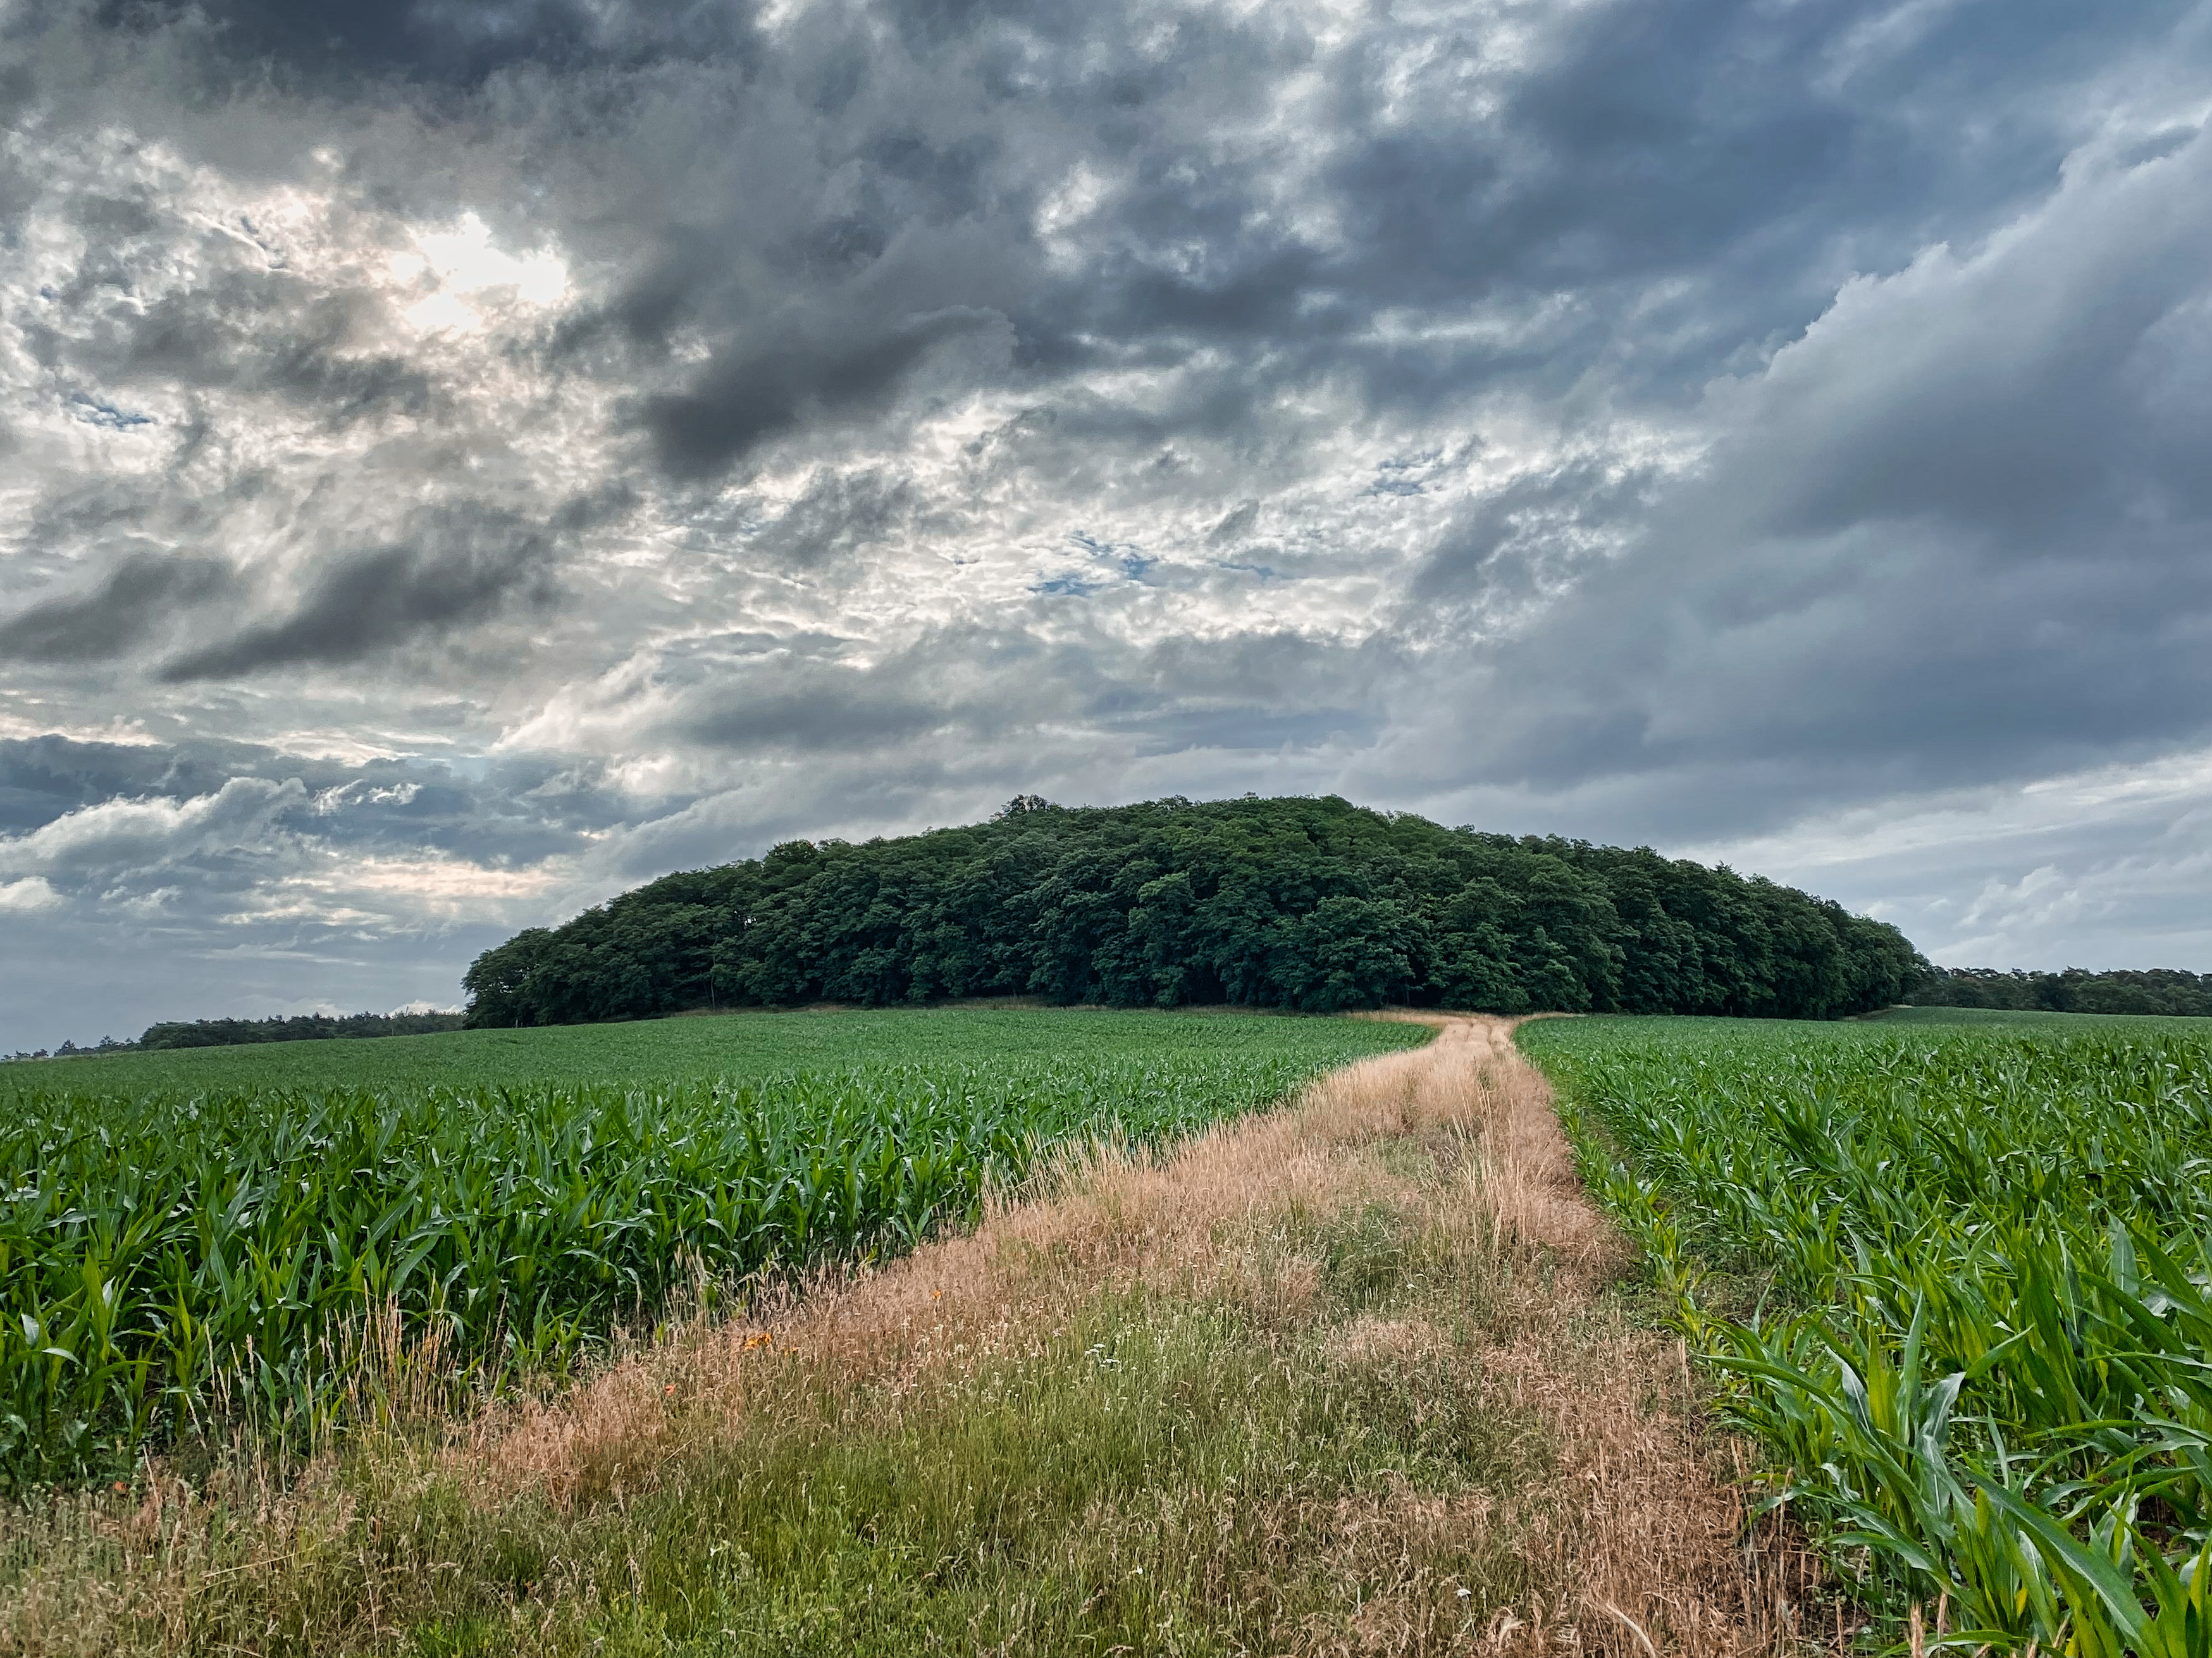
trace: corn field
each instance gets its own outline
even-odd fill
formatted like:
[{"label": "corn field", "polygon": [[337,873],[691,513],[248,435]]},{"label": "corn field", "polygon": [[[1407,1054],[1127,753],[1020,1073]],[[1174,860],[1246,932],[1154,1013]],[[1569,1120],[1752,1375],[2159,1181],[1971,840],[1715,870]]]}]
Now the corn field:
[{"label": "corn field", "polygon": [[2136,1023],[2082,1035],[2081,1027],[1854,1027],[1601,1019],[1524,1027],[1523,1045],[1559,1084],[1591,1185],[1643,1248],[1691,1344],[1718,1372],[1728,1415],[1766,1448],[1775,1498],[1810,1522],[1859,1596],[1933,1641],[2081,1655],[2212,1653],[2212,1036],[2203,1024]]},{"label": "corn field", "polygon": [[759,1078],[701,1078],[636,1087],[604,1082],[371,1087],[160,1087],[103,1094],[98,1061],[81,1065],[82,1085],[0,1093],[0,1485],[110,1477],[146,1447],[218,1428],[312,1437],[364,1409],[362,1343],[376,1336],[441,1354],[450,1376],[479,1389],[559,1376],[620,1321],[650,1318],[676,1289],[722,1285],[760,1270],[902,1249],[939,1228],[969,1224],[991,1182],[1018,1180],[1048,1147],[1098,1136],[1155,1143],[1277,1099],[1316,1071],[1419,1036],[1404,1027],[1314,1020],[1070,1015],[1059,1057],[996,1049],[1010,1026],[948,1013],[887,1016],[908,1058]]}]

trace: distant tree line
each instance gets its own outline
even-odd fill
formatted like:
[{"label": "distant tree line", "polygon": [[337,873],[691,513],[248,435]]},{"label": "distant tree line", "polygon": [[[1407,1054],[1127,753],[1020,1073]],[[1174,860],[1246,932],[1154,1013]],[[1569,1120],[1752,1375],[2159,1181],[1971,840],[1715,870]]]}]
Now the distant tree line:
[{"label": "distant tree line", "polygon": [[132,1052],[287,1042],[428,1034],[464,1029],[465,1017],[457,1012],[376,1014],[365,1012],[343,1016],[319,1014],[259,1019],[212,1019],[159,1023],[149,1027],[136,1042],[104,1036],[96,1046],[81,1046],[66,1040],[53,1050],[17,1051],[5,1057],[14,1060],[61,1058]]},{"label": "distant tree line", "polygon": [[262,1019],[210,1019],[155,1023],[143,1033],[136,1045],[142,1051],[315,1040],[367,1038],[440,1032],[462,1029],[465,1017],[459,1013],[432,1012],[363,1013],[342,1016],[315,1014]]},{"label": "distant tree line", "polygon": [[2070,968],[2058,973],[1994,969],[1932,968],[1925,980],[1905,999],[1916,1005],[2092,1013],[2212,1017],[2212,976],[2176,969],[2121,970],[2096,973]]},{"label": "distant tree line", "polygon": [[103,1036],[96,1045],[80,1046],[67,1039],[50,1053],[46,1049],[17,1050],[5,1056],[7,1060],[16,1060],[84,1056],[134,1051],[138,1044],[118,1040],[112,1036]]},{"label": "distant tree line", "polygon": [[1576,841],[1494,835],[1358,808],[1334,797],[1194,803],[1177,798],[1115,809],[1066,809],[1021,796],[987,823],[862,843],[786,841],[759,859],[663,877],[553,928],[531,928],[479,957],[465,975],[470,1025],[554,1024],[649,1017],[695,1008],[835,1002],[878,1005],[1022,994],[1063,1004],[1219,1005],[1322,1012],[1397,1004],[1514,1012],[1538,1010],[1837,1017],[1893,1004],[1924,978],[1928,967],[1897,929],[1754,876]]}]

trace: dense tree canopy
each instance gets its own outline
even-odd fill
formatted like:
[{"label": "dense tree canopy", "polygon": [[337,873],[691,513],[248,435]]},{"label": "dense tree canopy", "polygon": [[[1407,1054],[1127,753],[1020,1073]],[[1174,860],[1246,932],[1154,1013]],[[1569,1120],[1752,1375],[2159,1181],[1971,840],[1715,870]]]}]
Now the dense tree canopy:
[{"label": "dense tree canopy", "polygon": [[1905,999],[1919,1005],[2111,1014],[2212,1016],[2212,975],[2177,969],[2120,970],[2095,973],[2071,967],[2059,973],[1977,969],[1936,969]]},{"label": "dense tree canopy", "polygon": [[1922,980],[1927,968],[1898,930],[1772,883],[1639,851],[1444,829],[1421,817],[1361,810],[1334,797],[1192,803],[1178,798],[1112,809],[1063,809],[1025,796],[986,823],[866,843],[787,841],[759,859],[661,878],[553,929],[532,928],[478,957],[465,976],[472,1025],[562,1023],[650,1016],[695,1007],[837,1001],[875,1005],[1016,994],[1113,1005],[1218,1004],[1320,1011],[1403,1004],[1495,1011],[1610,1011],[1834,1017],[1889,1004]]}]

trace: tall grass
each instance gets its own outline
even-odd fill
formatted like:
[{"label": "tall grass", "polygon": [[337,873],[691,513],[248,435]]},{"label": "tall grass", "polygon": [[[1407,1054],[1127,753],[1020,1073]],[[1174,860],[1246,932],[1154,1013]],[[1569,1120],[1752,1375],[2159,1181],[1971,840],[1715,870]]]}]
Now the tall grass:
[{"label": "tall grass", "polygon": [[110,1476],[143,1447],[217,1414],[267,1432],[312,1437],[358,1405],[359,1350],[373,1318],[394,1318],[405,1342],[434,1341],[477,1386],[561,1371],[619,1318],[647,1317],[676,1284],[903,1249],[941,1226],[972,1221],[987,1186],[1020,1179],[1042,1149],[1085,1135],[1150,1145],[1279,1097],[1318,1068],[1407,1040],[1400,1029],[1345,1022],[1258,1021],[1247,1045],[1178,1049],[1176,1022],[1154,1022],[1155,1045],[992,1065],[987,1044],[953,1042],[916,1060],[769,1078],[668,1084],[162,1091],[143,1095],[19,1091],[0,1127],[0,1485]]},{"label": "tall grass", "polygon": [[[1530,1028],[1523,1042],[1580,1108],[1587,1177],[1645,1251],[1692,1342],[1729,1380],[1729,1408],[1772,1455],[1777,1496],[1819,1521],[1840,1564],[1894,1610],[1941,1608],[1943,1640],[2087,1654],[2212,1652],[2212,1039],[2142,1024],[2102,1035],[2062,1028],[1877,1030],[1600,1020]],[[1758,1305],[1741,1305],[1743,1275],[1771,1278]]]}]

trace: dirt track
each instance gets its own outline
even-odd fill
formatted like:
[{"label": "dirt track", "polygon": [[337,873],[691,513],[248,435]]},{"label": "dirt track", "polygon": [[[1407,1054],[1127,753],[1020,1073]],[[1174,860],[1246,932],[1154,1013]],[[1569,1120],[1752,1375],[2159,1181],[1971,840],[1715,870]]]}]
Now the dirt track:
[{"label": "dirt track", "polygon": [[[1157,1159],[1102,1157],[1070,1166],[1051,1194],[995,1210],[975,1233],[931,1245],[853,1285],[804,1297],[785,1318],[730,1329],[687,1348],[681,1386],[730,1420],[769,1406],[781,1387],[760,1388],[763,1351],[791,1351],[896,1399],[1024,1347],[1079,1300],[1128,1288],[1239,1304],[1272,1325],[1331,1324],[1325,1342],[1410,1364],[1431,1363],[1452,1338],[1419,1308],[1391,1318],[1337,1315],[1322,1291],[1323,1266],[1286,1242],[1284,1220],[1382,1205],[1482,1275],[1496,1309],[1467,1375],[1504,1410],[1532,1410],[1544,1421],[1559,1463],[1547,1491],[1460,1506],[1444,1522],[1474,1554],[1508,1543],[1553,1588],[1544,1603],[1516,1607],[1486,1634],[1492,1649],[1543,1649],[1559,1638],[1588,1650],[1737,1653],[1771,1650],[1778,1632],[1770,1564],[1745,1549],[1741,1497],[1715,1470],[1721,1450],[1705,1431],[1679,1343],[1628,1318],[1609,1291],[1624,1263],[1624,1248],[1582,1189],[1545,1080],[1512,1042],[1513,1021],[1478,1016],[1399,1015],[1437,1028],[1432,1043],[1369,1059],[1321,1078],[1284,1110],[1221,1126]],[[632,1365],[516,1429],[490,1455],[505,1476],[587,1502],[684,1450],[667,1438],[665,1362]],[[1385,1596],[1339,1650],[1394,1650]],[[1376,1522],[1436,1529],[1438,1513],[1384,1506]],[[1407,1147],[1425,1165],[1407,1172]]]},{"label": "dirt track", "polygon": [[[1208,1631],[1208,1649],[1285,1654],[1766,1653],[1793,1643],[1789,1602],[1804,1559],[1753,1540],[1676,1343],[1632,1315],[1620,1291],[1625,1251],[1581,1189],[1543,1078],[1519,1055],[1506,1020],[1407,1014],[1437,1028],[1434,1041],[1324,1075],[1280,1110],[1228,1122],[1154,1157],[1102,1150],[1065,1161],[979,1226],[856,1278],[821,1276],[745,1322],[707,1316],[636,1347],[599,1376],[538,1406],[422,1420],[387,1446],[358,1448],[292,1482],[246,1475],[225,1500],[244,1532],[159,1469],[136,1512],[101,1507],[0,1542],[27,1564],[0,1598],[0,1654],[170,1651],[180,1629],[229,1649],[336,1653],[389,1649],[391,1632],[469,1619],[518,1649],[586,1652],[648,1599],[643,1560],[659,1561],[660,1601],[689,1608],[723,1593],[713,1552],[785,1559],[773,1593],[793,1616],[845,1618],[850,1593],[810,1563],[889,1538],[887,1560],[943,1558],[984,1588],[939,1589],[934,1568],[907,1582],[903,1616],[929,1620],[939,1594],[975,1595],[963,1649],[1055,1654],[1096,1643],[1116,1584],[1161,1583],[1159,1608]],[[1101,1342],[1154,1357],[1157,1382],[1102,1395]],[[885,1499],[860,1515],[818,1508],[860,1466],[888,1468]],[[526,1546],[547,1564],[520,1588],[490,1564]],[[709,1621],[740,1625],[765,1602],[758,1588],[721,1603]],[[1114,1637],[1145,1646],[1152,1611]],[[787,1652],[772,1631],[743,1652]],[[855,1650],[911,1651],[898,1636]]]}]

